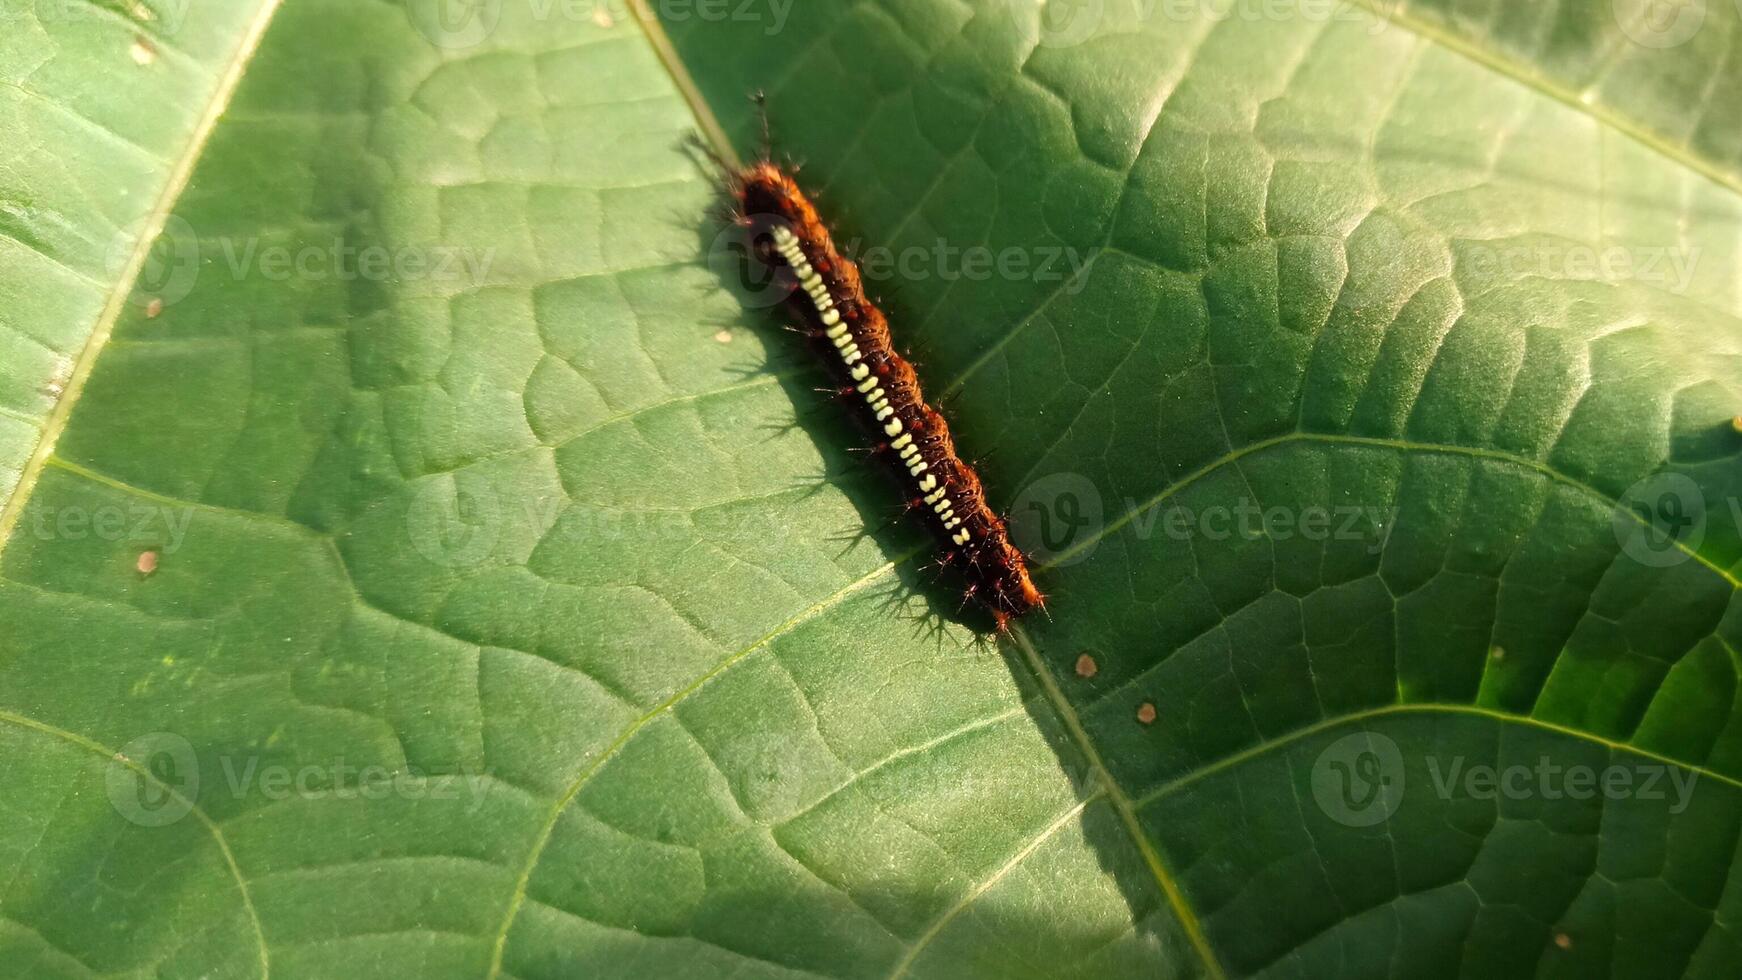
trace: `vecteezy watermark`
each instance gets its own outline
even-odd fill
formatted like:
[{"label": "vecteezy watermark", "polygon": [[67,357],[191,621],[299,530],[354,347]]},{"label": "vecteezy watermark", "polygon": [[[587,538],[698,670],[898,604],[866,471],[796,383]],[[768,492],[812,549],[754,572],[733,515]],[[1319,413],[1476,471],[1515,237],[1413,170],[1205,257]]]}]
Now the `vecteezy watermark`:
[{"label": "vecteezy watermark", "polygon": [[1405,786],[1405,775],[1401,750],[1394,740],[1375,732],[1357,732],[1340,738],[1322,751],[1315,761],[1310,774],[1312,796],[1322,812],[1335,821],[1351,827],[1373,826],[1389,818],[1402,803]]},{"label": "vecteezy watermark", "polygon": [[[538,25],[561,21],[574,23],[589,22],[604,27],[629,20],[633,14],[629,0],[402,0],[409,20],[426,39],[441,48],[460,49],[477,46],[492,38],[505,18]],[[771,37],[783,31],[796,0],[642,0],[650,14],[665,24],[679,24],[694,20],[705,23],[748,23],[761,25],[763,34]]]},{"label": "vecteezy watermark", "polygon": [[[1689,806],[1699,773],[1691,768],[1642,759],[1599,766],[1561,763],[1546,755],[1529,761],[1503,764],[1470,761],[1467,756],[1431,753],[1423,758],[1431,792],[1437,800],[1473,799],[1483,801],[1510,800],[1635,800],[1668,802],[1668,813],[1679,814]],[[1394,739],[1376,731],[1360,731],[1338,738],[1316,756],[1309,777],[1313,797],[1322,814],[1350,828],[1374,826],[1393,816],[1405,803],[1406,773],[1403,750]]]},{"label": "vecteezy watermark", "polygon": [[105,791],[114,810],[131,823],[145,827],[166,827],[188,816],[201,799],[224,793],[229,799],[257,799],[272,802],[311,798],[380,800],[389,799],[467,801],[467,813],[477,812],[492,785],[488,772],[426,772],[415,767],[391,768],[377,764],[353,765],[340,758],[327,763],[264,764],[259,756],[218,755],[203,761],[187,738],[172,732],[152,732],[131,740],[104,768]]},{"label": "vecteezy watermark", "polygon": [[1525,280],[1552,282],[1597,282],[1644,285],[1679,296],[1688,293],[1704,255],[1700,246],[1609,242],[1602,245],[1547,239],[1447,239],[1441,231],[1414,219],[1378,210],[1365,217],[1349,237],[1346,248],[1347,274],[1336,293],[1337,306],[1352,310],[1391,310],[1407,301],[1428,281],[1454,274],[1473,283],[1486,285]]},{"label": "vecteezy watermark", "polygon": [[[1129,496],[1124,499],[1124,529],[1138,540],[1149,540],[1158,535],[1172,541],[1290,540],[1358,542],[1372,555],[1381,551],[1394,521],[1394,510],[1348,503],[1331,505],[1265,505],[1246,497],[1196,507],[1177,501],[1149,505]],[[1044,475],[1023,486],[1009,512],[1009,527],[1013,542],[1030,557],[1053,568],[1084,562],[1096,549],[1105,525],[1103,499],[1093,482],[1081,474],[1067,472]]]},{"label": "vecteezy watermark", "polygon": [[199,760],[191,744],[182,736],[166,732],[154,732],[134,738],[121,749],[104,769],[105,790],[113,808],[131,823],[146,827],[161,827],[175,823],[192,811],[200,791]]},{"label": "vecteezy watermark", "polygon": [[1073,294],[1080,291],[1087,282],[1082,273],[1090,257],[1071,246],[1009,246],[997,249],[981,245],[957,246],[940,237],[930,244],[893,249],[883,246],[873,246],[861,249],[858,242],[848,242],[849,254],[857,255],[862,275],[871,282],[906,281],[929,278],[945,282],[960,280],[1016,282],[1020,281],[1065,283],[1064,291]]},{"label": "vecteezy watermark", "polygon": [[9,23],[28,19],[39,24],[49,25],[88,22],[112,23],[117,16],[130,20],[141,29],[165,37],[178,33],[185,22],[188,10],[194,0],[108,0],[104,2],[89,0],[20,0],[14,3],[0,4],[0,26],[10,30]]},{"label": "vecteezy watermark", "polygon": [[505,514],[500,496],[488,482],[460,479],[451,473],[427,478],[414,492],[406,512],[406,528],[414,548],[431,563],[451,568],[468,568],[481,563],[492,554],[502,531]]},{"label": "vecteezy watermark", "polygon": [[[639,549],[662,544],[685,546],[695,543],[696,526],[686,513],[669,509],[573,502],[560,493],[536,494],[500,492],[488,482],[470,478],[464,473],[425,476],[413,488],[403,516],[405,532],[413,550],[430,564],[460,571],[488,561],[504,538],[539,541],[541,547],[562,547],[597,553],[596,549],[623,544]],[[775,538],[790,530],[790,517],[777,510],[752,510],[738,517],[735,531],[750,538]]]},{"label": "vecteezy watermark", "polygon": [[1706,0],[1612,0],[1613,13],[1623,35],[1641,46],[1658,49],[1677,47],[1696,35],[1707,19]]},{"label": "vecteezy watermark", "polygon": [[1447,800],[1460,796],[1478,800],[1568,799],[1582,802],[1600,797],[1613,801],[1627,800],[1668,801],[1668,813],[1679,814],[1688,808],[1699,775],[1696,770],[1671,764],[1643,761],[1596,766],[1559,763],[1545,755],[1528,764],[1520,763],[1500,766],[1484,763],[1468,764],[1462,755],[1445,760],[1430,755],[1427,768],[1436,796]]},{"label": "vecteezy watermark", "polygon": [[[1612,526],[1623,553],[1645,567],[1661,568],[1680,564],[1693,556],[1704,539],[1707,517],[1705,496],[1694,480],[1683,474],[1665,471],[1638,481],[1623,492],[1613,512]],[[1733,516],[1742,527],[1742,502],[1732,497],[1729,501]]]},{"label": "vecteezy watermark", "polygon": [[1459,261],[1475,275],[1488,279],[1503,278],[1509,279],[1532,278],[1563,281],[1645,282],[1675,294],[1686,294],[1703,253],[1699,246],[1656,246],[1611,244],[1601,247],[1581,244],[1469,242],[1458,242]]},{"label": "vecteezy watermark", "polygon": [[1056,567],[1076,564],[1089,556],[1104,527],[1102,497],[1093,482],[1081,474],[1067,472],[1045,475],[1027,484],[1018,494],[1010,511],[1010,534],[1013,543],[1033,560]]},{"label": "vecteezy watermark", "polygon": [[[983,245],[958,245],[941,238],[927,244],[896,248],[880,245],[866,246],[859,240],[836,241],[841,254],[853,257],[865,282],[968,281],[1059,283],[1066,294],[1081,292],[1088,279],[1083,274],[1092,256],[1071,246],[1056,245],[991,247]],[[758,215],[749,228],[731,224],[720,230],[709,243],[708,265],[730,277],[729,283],[747,308],[764,309],[778,305],[798,289],[771,246],[773,231],[778,226],[792,227],[782,218]]]},{"label": "vecteezy watermark", "polygon": [[1370,554],[1377,554],[1384,546],[1386,530],[1393,525],[1394,510],[1352,504],[1287,506],[1279,505],[1264,506],[1244,496],[1231,504],[1214,504],[1198,508],[1173,503],[1163,508],[1151,508],[1133,515],[1132,525],[1139,538],[1148,538],[1158,523],[1164,538],[1180,541],[1195,539],[1213,541],[1269,539],[1275,541],[1301,540],[1362,542]]},{"label": "vecteezy watermark", "polygon": [[181,548],[196,509],[190,505],[173,506],[144,502],[92,506],[39,504],[33,500],[26,508],[20,522],[20,531],[40,541],[78,541],[91,540],[149,545],[163,554],[173,554]]},{"label": "vecteezy watermark", "polygon": [[494,247],[480,251],[444,246],[390,248],[378,245],[356,245],[341,238],[293,247],[279,244],[263,245],[256,239],[220,238],[215,245],[228,273],[237,280],[254,276],[273,282],[295,280],[312,281],[400,281],[421,280],[481,282],[487,276],[496,256]]},{"label": "vecteezy watermark", "polygon": [[[187,220],[172,215],[148,247],[136,276],[132,302],[157,312],[186,298],[203,277],[220,274],[238,282],[255,277],[269,282],[305,281],[450,282],[481,284],[487,279],[497,251],[494,247],[479,250],[443,245],[391,247],[356,243],[341,237],[293,245],[225,236],[205,240]],[[138,241],[125,229],[114,236],[106,253],[106,266],[111,276],[123,277],[134,260]]]}]

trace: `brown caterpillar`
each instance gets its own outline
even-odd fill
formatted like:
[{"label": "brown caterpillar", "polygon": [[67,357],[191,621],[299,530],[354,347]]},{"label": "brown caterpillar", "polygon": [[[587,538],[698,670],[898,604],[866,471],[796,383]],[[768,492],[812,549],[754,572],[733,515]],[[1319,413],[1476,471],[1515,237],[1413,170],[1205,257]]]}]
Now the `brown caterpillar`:
[{"label": "brown caterpillar", "polygon": [[886,317],[865,295],[857,266],[839,253],[817,211],[786,170],[766,159],[728,174],[733,221],[748,234],[751,253],[772,271],[788,305],[837,385],[837,391],[874,439],[873,450],[909,493],[908,509],[922,511],[922,520],[938,541],[941,563],[959,570],[967,582],[966,595],[985,605],[1002,632],[1011,620],[1044,605],[1044,597],[1031,581],[1025,556],[1010,542],[1004,520],[987,506],[983,485],[972,467],[958,457],[946,420],[925,400],[913,366],[893,347]]}]

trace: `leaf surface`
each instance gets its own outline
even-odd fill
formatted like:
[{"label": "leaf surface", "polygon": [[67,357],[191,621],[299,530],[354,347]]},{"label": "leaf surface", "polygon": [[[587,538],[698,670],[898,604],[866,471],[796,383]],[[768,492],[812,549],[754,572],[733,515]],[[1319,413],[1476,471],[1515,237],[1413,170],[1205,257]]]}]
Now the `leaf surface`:
[{"label": "leaf surface", "polygon": [[[31,312],[90,373],[22,487],[0,559],[0,758],[10,776],[0,831],[0,961],[19,976],[711,976],[1722,975],[1735,960],[1742,780],[1736,656],[1739,179],[1732,10],[1721,3],[1675,48],[1637,43],[1604,3],[1468,18],[1456,4],[1350,9],[1330,18],[1185,16],[1108,1],[1087,21],[1029,4],[911,2],[666,8],[660,31],[603,7],[291,1],[279,13],[204,141],[188,181],[136,179],[167,204],[155,278],[120,268],[76,310],[42,287]],[[1051,611],[992,648],[919,569],[931,545],[898,522],[887,478],[864,465],[800,344],[739,303],[708,216],[715,191],[680,140],[709,117],[682,96],[690,83],[748,150],[756,131],[743,93],[767,90],[777,136],[845,240],[894,269],[872,280],[1000,505],[1038,557]],[[89,185],[40,167],[30,192]],[[985,249],[994,274],[970,275],[966,250]]]}]

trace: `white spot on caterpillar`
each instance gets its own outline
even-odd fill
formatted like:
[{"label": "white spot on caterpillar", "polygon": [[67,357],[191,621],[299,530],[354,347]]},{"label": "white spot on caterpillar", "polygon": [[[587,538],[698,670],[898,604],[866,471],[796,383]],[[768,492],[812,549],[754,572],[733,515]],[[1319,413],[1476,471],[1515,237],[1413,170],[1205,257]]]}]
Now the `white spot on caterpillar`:
[{"label": "white spot on caterpillar", "polygon": [[[864,393],[878,386],[878,379],[875,378],[865,377],[857,387],[857,389],[860,393]],[[853,372],[855,376],[860,376],[861,371],[868,375],[869,371],[868,366],[862,364],[854,367]]]},{"label": "white spot on caterpillar", "polygon": [[[824,311],[822,315],[822,322],[827,326],[832,327],[840,322],[840,314],[831,304],[830,308]],[[845,329],[844,324],[840,329]]]},{"label": "white spot on caterpillar", "polygon": [[944,488],[940,488],[924,498],[924,502],[929,505],[934,505],[941,500],[946,492]]},{"label": "white spot on caterpillar", "polygon": [[936,488],[937,483],[935,475],[929,475],[920,480],[919,487],[922,492],[929,492]]},{"label": "white spot on caterpillar", "polygon": [[892,436],[898,435],[902,430],[901,421],[896,418],[892,418],[884,425],[884,430],[887,435]]},{"label": "white spot on caterpillar", "polygon": [[966,545],[971,539],[970,533],[964,529],[951,537],[952,542],[958,545]]},{"label": "white spot on caterpillar", "polygon": [[[856,380],[863,380],[869,375],[870,371],[868,365],[860,364],[853,367],[850,372],[851,376]],[[861,387],[861,391],[865,390]]]}]

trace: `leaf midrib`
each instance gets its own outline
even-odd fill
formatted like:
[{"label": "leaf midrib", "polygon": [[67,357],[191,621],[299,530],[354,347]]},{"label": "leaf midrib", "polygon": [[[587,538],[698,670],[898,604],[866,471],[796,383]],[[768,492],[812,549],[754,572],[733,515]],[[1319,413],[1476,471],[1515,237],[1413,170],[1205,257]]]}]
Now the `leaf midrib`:
[{"label": "leaf midrib", "polygon": [[1631,139],[1655,153],[1742,197],[1742,175],[1724,168],[1668,141],[1664,136],[1605,103],[1583,99],[1577,91],[1537,72],[1528,70],[1520,61],[1484,48],[1431,20],[1415,14],[1407,4],[1399,4],[1396,9],[1383,9],[1380,0],[1348,0],[1352,4],[1382,23],[1395,23],[1417,36],[1590,118],[1601,126]]},{"label": "leaf midrib", "polygon": [[151,250],[190,179],[217,124],[227,109],[282,0],[259,0],[259,7],[241,35],[183,149],[166,178],[162,189],[147,214],[137,239],[104,304],[56,404],[41,426],[39,439],[0,514],[0,557],[4,552],[25,507],[72,414],[98,358],[108,342]]},{"label": "leaf midrib", "polygon": [[[1422,39],[1593,120],[1600,127],[1630,138],[1644,148],[1735,193],[1742,194],[1742,179],[1681,148],[1607,105],[1583,99],[1572,89],[1527,68],[1517,61],[1484,48],[1404,8],[1381,10],[1375,0],[1352,0],[1371,17],[1400,26]],[[1107,795],[1207,971],[1217,979],[1226,975],[1195,913],[1137,819],[1136,811],[1173,787],[1172,783],[1134,803],[1106,769],[1098,750],[1041,654],[1019,626],[1012,635],[1058,716],[1099,777]],[[1496,450],[1388,439],[1295,431],[1237,448],[1161,489],[1151,500],[1129,511],[1080,548],[1088,546],[1205,475],[1244,456],[1291,442],[1311,440],[1412,452],[1461,454],[1520,467],[1613,506],[1614,498],[1540,460]],[[733,149],[656,19],[648,15],[640,0],[630,0],[654,48],[691,106],[700,126],[724,157],[731,158]],[[1375,715],[1413,710],[1463,710],[1517,723],[1533,724],[1655,759],[1655,754],[1583,732],[1530,718],[1457,705],[1397,704],[1367,714]],[[1349,723],[1352,719],[1339,717],[1299,729],[1185,775],[1177,783],[1200,778],[1330,725]],[[1048,304],[1050,296],[991,345],[945,390],[953,391],[990,360]],[[1674,545],[1737,588],[1742,588],[1736,576],[1677,539]],[[1662,757],[1663,761],[1706,774],[1704,769]],[[1742,787],[1738,781],[1708,773],[1721,781]]]}]

